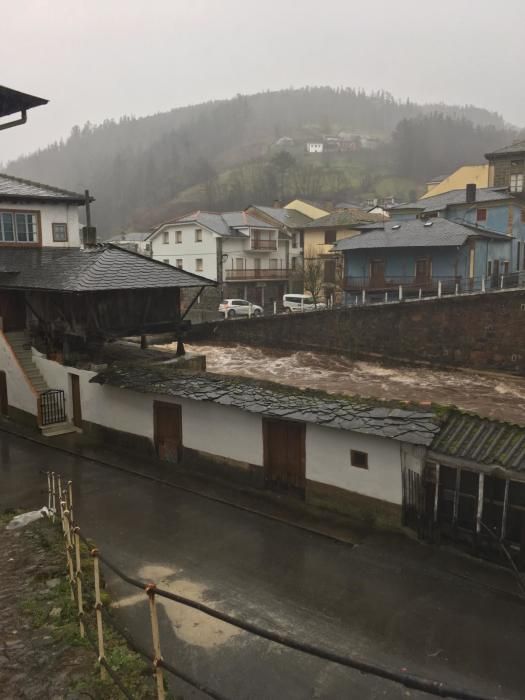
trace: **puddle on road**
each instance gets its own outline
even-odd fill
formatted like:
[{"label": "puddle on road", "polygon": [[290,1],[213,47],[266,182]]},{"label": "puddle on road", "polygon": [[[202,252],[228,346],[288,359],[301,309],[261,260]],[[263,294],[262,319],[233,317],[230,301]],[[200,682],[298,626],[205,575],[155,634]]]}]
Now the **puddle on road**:
[{"label": "puddle on road", "polygon": [[[176,603],[165,598],[157,597],[157,602],[161,606],[173,626],[176,636],[186,643],[206,649],[212,649],[226,643],[233,638],[241,634],[241,630],[206,615],[196,610]],[[191,600],[203,603],[207,602],[207,589],[203,584],[180,577],[181,571],[162,566],[147,565],[138,570],[137,577],[145,581],[155,582],[158,587],[185,597]],[[121,598],[111,605],[113,609],[120,609],[142,604],[146,604],[145,594],[139,590],[129,595]]]},{"label": "puddle on road", "polygon": [[[313,388],[335,393],[386,399],[395,399],[422,402],[430,401],[442,404],[459,406],[463,409],[475,411],[485,416],[523,424],[525,413],[525,378],[499,375],[488,375],[452,370],[448,371],[402,366],[389,367],[376,363],[352,360],[343,356],[309,352],[288,352],[242,346],[194,345],[187,347],[189,351],[204,353],[207,358],[207,371],[269,380],[302,388]],[[157,347],[172,350],[174,345]]]}]

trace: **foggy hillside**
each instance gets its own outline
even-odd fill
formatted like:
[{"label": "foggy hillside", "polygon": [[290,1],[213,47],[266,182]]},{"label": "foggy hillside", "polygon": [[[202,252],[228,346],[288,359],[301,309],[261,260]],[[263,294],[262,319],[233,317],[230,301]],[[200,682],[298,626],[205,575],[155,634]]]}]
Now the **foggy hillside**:
[{"label": "foggy hillside", "polygon": [[[147,227],[194,207],[225,208],[246,206],[252,202],[270,203],[273,198],[297,195],[343,199],[392,194],[402,198],[412,197],[427,178],[450,171],[464,162],[482,162],[485,150],[506,144],[514,135],[498,114],[470,106],[418,105],[409,101],[398,101],[384,92],[367,94],[363,91],[323,87],[261,93],[187,107],[142,118],[127,117],[73,128],[69,139],[7,164],[8,173],[79,191],[87,187],[96,198],[94,216],[102,238],[132,227]],[[373,151],[359,148],[355,153],[318,158],[304,157],[304,141],[334,135],[344,131],[380,139],[381,145]],[[285,158],[273,144],[283,135],[294,139],[296,145]]]}]

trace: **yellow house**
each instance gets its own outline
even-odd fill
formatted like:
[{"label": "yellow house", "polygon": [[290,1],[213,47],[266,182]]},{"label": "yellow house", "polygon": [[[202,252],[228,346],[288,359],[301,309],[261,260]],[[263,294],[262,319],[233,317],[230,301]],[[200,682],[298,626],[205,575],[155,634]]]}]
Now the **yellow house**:
[{"label": "yellow house", "polygon": [[299,199],[295,199],[283,207],[286,209],[292,209],[301,213],[311,219],[318,219],[327,215],[329,212],[323,209],[312,203]]},{"label": "yellow house", "polygon": [[478,188],[485,188],[489,187],[489,164],[483,165],[470,165],[462,166],[453,173],[428,190],[421,198],[422,199],[439,195],[455,190],[464,190],[467,184],[476,184]]}]

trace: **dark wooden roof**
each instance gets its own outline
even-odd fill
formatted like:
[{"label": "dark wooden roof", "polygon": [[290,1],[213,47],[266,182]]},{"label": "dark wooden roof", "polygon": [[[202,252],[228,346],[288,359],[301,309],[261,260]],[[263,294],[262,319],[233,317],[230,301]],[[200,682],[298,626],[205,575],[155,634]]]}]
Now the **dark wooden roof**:
[{"label": "dark wooden roof", "polygon": [[47,104],[48,100],[14,90],[0,85],[0,117],[3,117],[20,112],[25,111],[31,108]]},{"label": "dark wooden roof", "polygon": [[78,248],[28,248],[0,248],[0,289],[17,289],[73,292],[163,288],[215,286],[215,282],[206,278],[186,272],[180,269],[151,259],[111,244],[107,244],[83,250]]}]

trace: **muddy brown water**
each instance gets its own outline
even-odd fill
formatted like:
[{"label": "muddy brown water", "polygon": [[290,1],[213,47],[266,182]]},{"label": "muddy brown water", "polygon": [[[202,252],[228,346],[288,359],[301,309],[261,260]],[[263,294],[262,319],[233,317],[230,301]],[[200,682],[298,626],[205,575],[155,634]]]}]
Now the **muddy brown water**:
[{"label": "muddy brown water", "polygon": [[[199,345],[186,346],[188,351],[206,354],[208,371],[268,380],[301,388],[319,389],[327,392],[392,400],[405,400],[419,402],[433,402],[445,405],[454,405],[490,418],[525,424],[525,378],[504,374],[482,373],[403,366],[388,366],[377,363],[353,360],[345,356],[310,352],[290,352],[243,346]],[[172,351],[174,346],[158,346]]]}]

